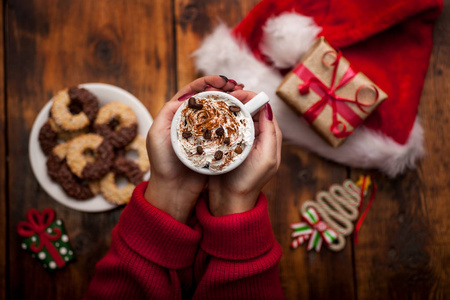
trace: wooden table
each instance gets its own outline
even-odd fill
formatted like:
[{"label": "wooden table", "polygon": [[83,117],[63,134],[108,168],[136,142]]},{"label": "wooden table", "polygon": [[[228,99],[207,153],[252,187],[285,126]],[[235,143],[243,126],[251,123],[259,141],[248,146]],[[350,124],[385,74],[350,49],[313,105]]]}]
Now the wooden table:
[{"label": "wooden table", "polygon": [[[50,198],[39,185],[32,172],[28,158],[28,139],[33,122],[41,108],[59,89],[85,82],[104,82],[122,87],[138,97],[154,116],[177,89],[197,77],[189,55],[217,22],[217,16],[231,26],[236,25],[258,1],[134,0],[9,0],[0,7],[4,20],[0,40],[4,45],[0,49],[0,89],[0,276],[0,299],[81,299],[94,273],[94,265],[109,249],[112,229],[118,220],[122,209],[101,213],[83,213],[69,209]],[[350,238],[345,249],[337,254],[324,249],[319,254],[302,249],[290,250],[289,223],[299,220],[298,209],[302,202],[313,197],[318,191],[347,178],[356,178],[361,171],[333,163],[295,147],[284,147],[282,164],[278,174],[264,189],[270,202],[270,214],[274,231],[284,253],[280,266],[280,276],[287,299],[450,299],[450,219],[450,132],[448,128],[450,121],[450,56],[450,1],[446,1],[445,9],[436,26],[434,48],[419,110],[425,132],[427,156],[419,162],[418,168],[394,179],[373,170],[379,188],[376,200],[361,230],[360,243],[355,246]],[[51,206],[65,222],[76,256],[76,262],[53,274],[46,271],[20,248],[21,238],[16,233],[16,227],[30,208],[42,209]]]}]

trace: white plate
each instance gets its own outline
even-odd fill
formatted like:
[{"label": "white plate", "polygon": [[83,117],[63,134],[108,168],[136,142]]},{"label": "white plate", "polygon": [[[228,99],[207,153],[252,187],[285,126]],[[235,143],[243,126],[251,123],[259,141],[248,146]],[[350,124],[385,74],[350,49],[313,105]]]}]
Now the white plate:
[{"label": "white plate", "polygon": [[[84,200],[77,200],[68,196],[59,184],[51,180],[47,173],[46,161],[47,159],[39,144],[38,138],[40,129],[49,117],[49,112],[53,101],[49,101],[43,108],[38,115],[33,125],[29,140],[29,157],[34,174],[40,184],[43,188],[53,199],[66,206],[73,209],[86,212],[102,212],[116,208],[117,206],[106,201],[100,194],[90,199]],[[128,92],[116,86],[100,83],[86,83],[78,86],[85,88],[97,96],[99,101],[100,107],[107,103],[115,101],[123,103],[131,107],[137,116],[138,122],[138,134],[145,137],[153,121],[151,116],[143,104],[134,96]],[[144,176],[145,181],[149,179],[150,172],[147,172]]]}]

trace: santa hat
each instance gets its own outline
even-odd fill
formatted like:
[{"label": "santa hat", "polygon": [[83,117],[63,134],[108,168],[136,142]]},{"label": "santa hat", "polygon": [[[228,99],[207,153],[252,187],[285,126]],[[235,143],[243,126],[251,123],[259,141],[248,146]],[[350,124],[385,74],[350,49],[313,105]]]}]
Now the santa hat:
[{"label": "santa hat", "polygon": [[[414,166],[416,160],[424,155],[423,140],[423,130],[417,117],[417,110],[432,48],[433,25],[443,6],[442,0],[296,0],[263,0],[231,31],[222,23],[205,39],[200,47],[194,54],[197,69],[206,74],[223,74],[245,84],[247,90],[264,91],[271,97],[271,104],[286,141],[300,146],[329,159],[352,167],[378,168],[392,177]],[[284,74],[296,65],[318,36],[324,36],[331,45],[340,50],[345,58],[349,60],[353,68],[364,73],[390,96],[365,121],[339,148],[332,148],[275,95],[275,91],[282,80]]]}]

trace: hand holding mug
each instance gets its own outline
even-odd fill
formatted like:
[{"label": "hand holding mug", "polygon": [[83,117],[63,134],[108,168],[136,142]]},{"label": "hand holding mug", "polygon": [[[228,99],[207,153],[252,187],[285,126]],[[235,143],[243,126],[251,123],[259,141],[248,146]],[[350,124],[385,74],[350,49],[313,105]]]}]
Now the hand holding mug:
[{"label": "hand holding mug", "polygon": [[166,103],[156,117],[149,131],[147,138],[147,147],[149,158],[151,165],[151,175],[145,197],[152,205],[168,213],[173,217],[181,222],[185,223],[188,221],[199,195],[205,186],[207,180],[206,176],[195,172],[184,166],[177,157],[172,149],[171,143],[170,132],[171,123],[175,113],[185,100],[194,95],[207,89],[227,91],[235,89],[239,89],[235,82],[219,76],[211,75],[197,79],[181,89],[171,100]]},{"label": "hand holding mug", "polygon": [[[272,112],[270,105],[266,104],[254,117],[255,134],[256,134],[252,149],[246,159],[239,167],[228,173],[216,176],[210,176],[208,184],[209,194],[209,209],[213,215],[218,216],[244,212],[253,209],[259,194],[264,185],[274,176],[278,169],[281,159],[281,151],[282,135],[275,117]],[[247,91],[234,91],[232,95],[245,103],[254,97],[255,93]]]}]

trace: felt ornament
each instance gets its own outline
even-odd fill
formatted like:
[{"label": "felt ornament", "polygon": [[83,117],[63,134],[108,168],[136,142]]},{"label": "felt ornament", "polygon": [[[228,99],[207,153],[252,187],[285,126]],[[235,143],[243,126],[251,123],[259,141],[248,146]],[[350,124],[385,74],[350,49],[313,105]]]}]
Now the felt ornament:
[{"label": "felt ornament", "polygon": [[[433,25],[442,10],[442,0],[359,0],[261,0],[240,23],[231,30],[224,24],[219,25],[202,43],[194,54],[196,69],[205,74],[223,74],[245,85],[246,89],[256,92],[264,91],[270,96],[272,107],[286,142],[300,146],[329,159],[349,166],[363,168],[377,168],[393,177],[409,168],[414,168],[416,160],[424,155],[423,140],[423,130],[417,117],[417,111],[432,48]],[[340,50],[355,70],[363,73],[374,82],[389,96],[339,148],[333,148],[311,129],[293,110],[277,97],[275,93],[285,74],[294,68],[308,49],[313,45],[319,36],[325,37],[332,47]]]}]

